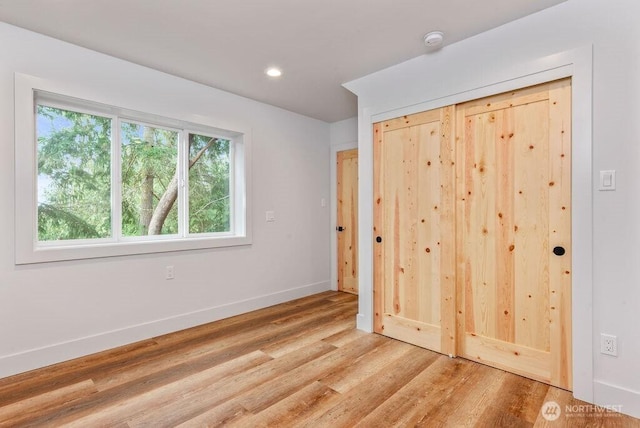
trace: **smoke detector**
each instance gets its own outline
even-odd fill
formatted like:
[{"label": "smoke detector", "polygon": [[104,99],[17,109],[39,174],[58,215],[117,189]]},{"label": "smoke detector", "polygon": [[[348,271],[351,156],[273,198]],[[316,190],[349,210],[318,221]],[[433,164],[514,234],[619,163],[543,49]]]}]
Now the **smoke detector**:
[{"label": "smoke detector", "polygon": [[424,37],[424,42],[426,46],[431,47],[435,47],[440,46],[443,42],[443,40],[444,36],[442,32],[438,31],[428,32]]}]

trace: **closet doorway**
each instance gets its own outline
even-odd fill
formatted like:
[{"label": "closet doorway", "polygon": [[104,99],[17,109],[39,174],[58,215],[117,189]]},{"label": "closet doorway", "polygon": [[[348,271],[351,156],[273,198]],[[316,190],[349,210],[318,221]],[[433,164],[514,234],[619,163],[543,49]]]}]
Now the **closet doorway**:
[{"label": "closet doorway", "polygon": [[374,124],[374,328],[376,332],[450,355],[457,355],[571,390],[571,80],[565,79],[439,109]]}]

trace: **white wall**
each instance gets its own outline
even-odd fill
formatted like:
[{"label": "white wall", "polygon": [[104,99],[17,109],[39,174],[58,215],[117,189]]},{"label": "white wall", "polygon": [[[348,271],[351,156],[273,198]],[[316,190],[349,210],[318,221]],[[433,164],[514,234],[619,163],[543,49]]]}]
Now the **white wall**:
[{"label": "white wall", "polygon": [[333,146],[337,145],[350,144],[357,142],[358,134],[357,122],[358,118],[357,117],[353,117],[337,122],[331,123],[330,128],[330,144]]},{"label": "white wall", "polygon": [[[574,323],[574,336],[581,343],[591,343],[586,355],[577,355],[583,361],[592,362],[592,367],[584,367],[574,381],[580,391],[575,395],[599,404],[623,405],[623,412],[640,418],[640,335],[637,330],[640,307],[640,178],[637,173],[640,169],[640,42],[640,4],[635,0],[602,1],[598,0],[571,0],[562,4],[458,43],[368,76],[347,84],[359,97],[360,190],[361,194],[360,213],[361,231],[370,230],[371,205],[364,195],[372,195],[371,178],[372,153],[363,146],[370,143],[370,123],[371,115],[407,111],[420,105],[434,105],[464,98],[466,92],[480,94],[485,86],[501,82],[509,84],[505,79],[523,76],[521,64],[536,63],[543,71],[546,62],[549,73],[558,61],[557,53],[593,48],[593,75],[582,67],[580,80],[587,75],[594,80],[586,89],[592,98],[592,151],[573,167],[589,171],[586,179],[574,184],[574,200],[594,202],[576,216],[593,223],[582,236],[574,236],[574,240],[586,239],[594,254],[574,274],[574,291],[587,293],[586,301],[593,302],[593,307],[580,308],[581,313],[592,314],[586,322]],[[371,244],[369,235],[361,235],[360,249],[361,299],[359,326],[367,328],[371,296],[363,296],[362,289],[371,291]],[[596,186],[600,170],[617,169],[617,191],[599,192]],[[600,332],[618,336],[618,358],[599,354]],[[589,116],[575,125],[590,134]],[[579,111],[589,111],[591,106],[573,105]],[[585,279],[584,283],[575,279],[577,275]]]},{"label": "white wall", "polygon": [[[328,124],[116,59],[0,23],[0,244],[0,377],[92,352],[328,289],[330,278],[329,236],[330,208],[320,206],[320,198],[329,198],[330,182],[327,161],[330,157]],[[18,266],[14,265],[14,72],[56,79],[81,82],[101,94],[108,94],[113,104],[159,114],[180,110],[188,119],[196,122],[204,120],[232,129],[234,125],[252,129],[253,241],[252,246]],[[176,278],[171,281],[164,280],[164,267],[174,265]],[[265,223],[265,210],[275,210],[276,223]]]}]

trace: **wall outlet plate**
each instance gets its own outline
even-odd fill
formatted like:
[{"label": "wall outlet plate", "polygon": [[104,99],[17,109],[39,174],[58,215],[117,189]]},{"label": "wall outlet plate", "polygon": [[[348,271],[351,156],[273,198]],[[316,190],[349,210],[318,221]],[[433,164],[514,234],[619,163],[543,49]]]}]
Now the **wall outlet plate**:
[{"label": "wall outlet plate", "polygon": [[601,346],[600,353],[613,356],[617,356],[617,337],[612,335],[605,334],[601,334]]},{"label": "wall outlet plate", "polygon": [[165,279],[168,280],[173,280],[175,277],[174,266],[166,266],[165,275]]}]

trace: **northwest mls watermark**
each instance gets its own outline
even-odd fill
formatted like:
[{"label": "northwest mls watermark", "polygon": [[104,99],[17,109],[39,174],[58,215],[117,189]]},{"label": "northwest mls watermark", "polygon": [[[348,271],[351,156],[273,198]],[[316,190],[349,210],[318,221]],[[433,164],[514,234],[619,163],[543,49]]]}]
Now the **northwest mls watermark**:
[{"label": "northwest mls watermark", "polygon": [[556,401],[549,401],[544,403],[541,409],[542,416],[548,421],[553,421],[558,420],[562,415],[566,418],[578,417],[583,418],[621,417],[622,405],[607,405],[601,406],[590,404],[569,404],[565,405],[564,410]]}]

